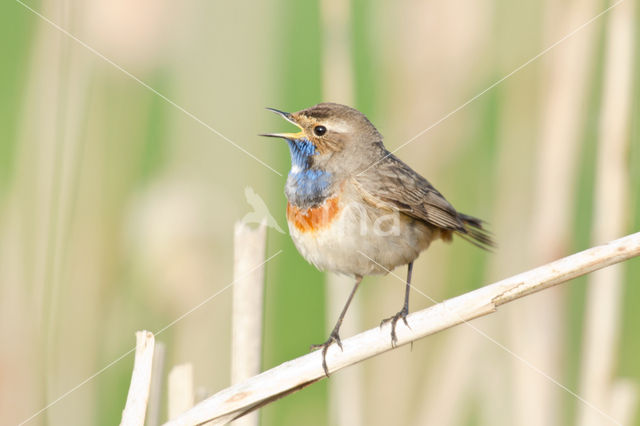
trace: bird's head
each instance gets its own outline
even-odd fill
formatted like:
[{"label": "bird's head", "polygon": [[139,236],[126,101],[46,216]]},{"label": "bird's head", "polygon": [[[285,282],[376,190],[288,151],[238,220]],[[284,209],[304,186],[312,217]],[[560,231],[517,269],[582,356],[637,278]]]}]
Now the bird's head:
[{"label": "bird's head", "polygon": [[270,133],[261,135],[286,139],[290,148],[292,163],[292,172],[296,169],[321,168],[333,172],[351,172],[372,162],[374,146],[382,145],[382,137],[370,121],[361,113],[355,109],[344,105],[333,103],[321,103],[312,107],[293,113],[289,113],[274,109],[268,108],[299,128],[299,132],[291,133]]}]

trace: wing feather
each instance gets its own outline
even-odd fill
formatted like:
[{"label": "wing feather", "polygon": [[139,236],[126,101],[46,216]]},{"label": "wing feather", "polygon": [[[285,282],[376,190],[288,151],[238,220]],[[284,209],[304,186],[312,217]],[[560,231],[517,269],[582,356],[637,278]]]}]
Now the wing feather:
[{"label": "wing feather", "polygon": [[422,221],[432,226],[457,233],[474,244],[486,249],[494,245],[490,235],[482,226],[483,222],[476,218],[459,213],[428,181],[395,156],[386,152],[387,156],[373,166],[355,175],[354,179],[357,187],[367,202],[376,205],[387,205],[409,216]]}]

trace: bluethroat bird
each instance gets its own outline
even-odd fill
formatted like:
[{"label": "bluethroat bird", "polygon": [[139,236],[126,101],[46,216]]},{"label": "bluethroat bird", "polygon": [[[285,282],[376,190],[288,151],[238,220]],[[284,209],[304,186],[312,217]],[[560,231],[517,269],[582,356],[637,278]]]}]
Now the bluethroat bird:
[{"label": "bluethroat bird", "polygon": [[311,348],[322,348],[323,368],[327,376],[326,352],[330,345],[335,343],[342,349],[339,329],[351,301],[363,277],[374,274],[385,274],[399,265],[408,265],[404,304],[399,312],[381,323],[391,322],[391,345],[397,344],[396,325],[401,319],[408,327],[409,295],[413,261],[437,238],[448,242],[456,234],[482,248],[490,248],[493,243],[481,220],[458,212],[428,181],[387,150],[383,144],[381,135],[370,121],[356,109],[335,103],[322,103],[292,114],[268,108],[299,128],[298,133],[273,133],[261,135],[286,139],[290,150],[291,167],[285,186],[285,194],[288,201],[286,213],[290,234],[300,254],[320,270],[353,276],[355,284],[327,341]]}]

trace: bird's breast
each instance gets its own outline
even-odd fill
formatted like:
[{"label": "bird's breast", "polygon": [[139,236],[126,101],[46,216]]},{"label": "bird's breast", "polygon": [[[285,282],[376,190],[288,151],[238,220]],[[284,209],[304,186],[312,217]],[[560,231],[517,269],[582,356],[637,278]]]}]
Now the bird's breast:
[{"label": "bird's breast", "polygon": [[288,202],[286,213],[288,222],[299,231],[303,233],[312,232],[316,232],[327,228],[336,218],[340,212],[340,203],[339,196],[334,196],[325,200],[322,204],[304,209]]},{"label": "bird's breast", "polygon": [[307,208],[303,208],[290,201],[287,206],[287,219],[290,235],[297,249],[304,258],[321,270],[351,275],[383,274],[397,266],[411,262],[428,246],[432,238],[432,233],[429,227],[406,216],[381,209],[353,198],[347,187],[318,204]]}]

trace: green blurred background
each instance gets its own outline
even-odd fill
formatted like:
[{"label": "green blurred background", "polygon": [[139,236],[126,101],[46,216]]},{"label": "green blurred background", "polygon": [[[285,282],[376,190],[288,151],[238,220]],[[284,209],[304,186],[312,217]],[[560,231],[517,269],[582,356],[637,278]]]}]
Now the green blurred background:
[{"label": "green blurred background", "polygon": [[[451,246],[436,242],[414,267],[414,286],[439,301],[638,229],[640,225],[640,96],[638,2],[626,0],[523,68],[518,68],[613,4],[605,1],[536,2],[478,1],[316,1],[272,0],[260,2],[54,0],[24,3],[11,0],[0,3],[0,379],[0,424],[19,424],[95,373],[100,373],[32,419],[27,424],[106,425],[118,424],[128,388],[134,355],[110,364],[133,347],[135,330],[157,331],[232,281],[233,225],[251,210],[243,189],[251,186],[285,229],[283,187],[290,162],[287,145],[255,135],[289,128],[263,107],[295,111],[322,101],[348,102],[368,115],[385,137],[387,148],[394,149],[419,135],[396,154],[429,179],[460,211],[487,219],[500,247],[495,254],[485,253],[458,239]],[[640,376],[640,262],[632,259],[623,266],[619,283],[611,283],[613,304],[603,322],[612,322],[595,363],[589,364],[590,298],[588,278],[512,303],[473,325],[481,331],[461,326],[352,367],[358,374],[349,394],[325,380],[261,409],[262,425],[387,424],[517,425],[614,424],[610,420],[531,368],[538,369],[624,424],[639,424],[638,403]],[[287,236],[269,229],[267,255],[284,251],[267,264],[263,364],[266,369],[307,352],[309,344],[324,341],[327,331],[325,277],[302,259]],[[210,394],[229,385],[231,292],[227,290],[158,336],[167,346],[167,366],[191,362],[200,394]],[[389,276],[368,278],[357,297],[358,328],[371,328],[401,307],[403,283]],[[599,194],[621,193],[622,199],[599,198],[598,183],[612,168],[598,169],[604,145],[620,139],[617,168],[625,182]],[[211,127],[279,172],[279,176],[206,127]],[[604,383],[588,379],[589,365],[602,366]],[[411,310],[427,307],[433,302],[414,292]],[[598,223],[613,225],[598,233]]]}]

